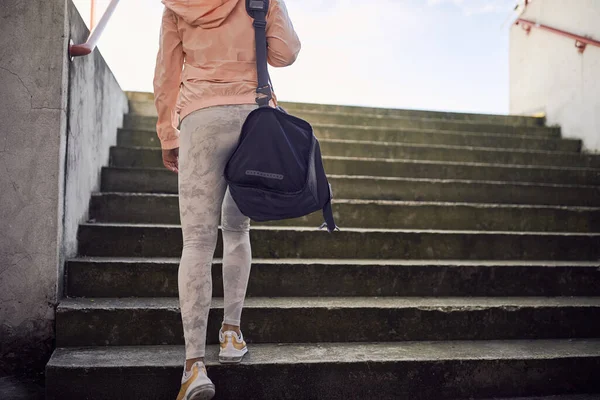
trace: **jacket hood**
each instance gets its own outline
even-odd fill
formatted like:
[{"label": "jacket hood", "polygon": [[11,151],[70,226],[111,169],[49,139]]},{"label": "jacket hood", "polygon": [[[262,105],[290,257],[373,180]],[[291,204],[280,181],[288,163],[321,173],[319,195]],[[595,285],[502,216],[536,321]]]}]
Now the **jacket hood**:
[{"label": "jacket hood", "polygon": [[206,29],[219,27],[227,18],[240,0],[162,0],[162,3],[180,17],[187,23],[194,26],[199,26]]}]

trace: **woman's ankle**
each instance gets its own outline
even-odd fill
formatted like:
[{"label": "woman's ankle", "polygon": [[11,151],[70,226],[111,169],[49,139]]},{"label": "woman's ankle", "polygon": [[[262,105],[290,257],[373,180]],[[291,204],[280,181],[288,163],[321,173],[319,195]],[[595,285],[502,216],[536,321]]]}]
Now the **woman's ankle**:
[{"label": "woman's ankle", "polygon": [[204,362],[204,357],[200,357],[198,358],[187,359],[186,362],[186,368],[185,366],[186,372],[189,371],[190,371],[194,363],[199,361]]},{"label": "woman's ankle", "polygon": [[239,326],[223,323],[222,326],[222,330],[223,332],[228,331],[232,331],[237,333],[239,337],[240,334],[241,336],[241,331]]}]

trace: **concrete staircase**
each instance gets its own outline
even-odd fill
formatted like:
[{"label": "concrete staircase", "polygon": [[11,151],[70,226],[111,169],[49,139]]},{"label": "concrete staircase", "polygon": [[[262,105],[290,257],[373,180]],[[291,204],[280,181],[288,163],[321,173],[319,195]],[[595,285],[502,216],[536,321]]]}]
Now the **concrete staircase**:
[{"label": "concrete staircase", "polygon": [[[217,387],[218,399],[477,399],[600,393],[600,156],[581,154],[579,140],[561,139],[559,128],[545,127],[539,118],[357,108],[287,103],[289,111],[312,122],[321,144],[335,196],[334,209],[342,231],[333,235],[314,229],[322,221],[319,215],[284,222],[255,225],[251,233],[254,259],[242,327],[251,351],[241,366],[222,366],[217,363],[217,332],[222,316],[221,264],[217,258],[213,271],[214,299],[208,331],[208,372]],[[91,220],[79,229],[79,257],[66,262],[65,295],[56,312],[56,349],[47,367],[48,399],[172,399],[177,394],[183,361],[183,338],[177,299],[177,270],[181,247],[176,176],[162,167],[154,125],[156,120],[150,94],[130,93],[131,109],[102,176],[102,191],[91,198]]]}]

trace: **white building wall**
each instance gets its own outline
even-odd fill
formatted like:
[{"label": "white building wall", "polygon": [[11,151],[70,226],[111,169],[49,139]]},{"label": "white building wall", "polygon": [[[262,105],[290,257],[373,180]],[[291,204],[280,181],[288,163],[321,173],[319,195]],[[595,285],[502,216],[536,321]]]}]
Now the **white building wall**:
[{"label": "white building wall", "polygon": [[[520,26],[513,25],[510,34],[510,114],[526,114],[545,113],[549,125],[561,125],[563,136],[583,139],[585,150],[600,152],[600,47],[588,45],[583,54],[577,51],[574,40],[535,28],[529,34]],[[532,0],[522,17],[532,21],[600,41],[600,0]]]}]

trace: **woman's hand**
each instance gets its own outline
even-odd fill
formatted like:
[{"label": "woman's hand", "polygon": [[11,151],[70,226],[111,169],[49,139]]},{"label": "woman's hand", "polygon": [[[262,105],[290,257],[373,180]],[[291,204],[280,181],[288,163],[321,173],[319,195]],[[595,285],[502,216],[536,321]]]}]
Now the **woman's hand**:
[{"label": "woman's hand", "polygon": [[173,172],[178,173],[178,158],[179,148],[173,148],[175,149],[164,150],[163,148],[162,153],[162,157],[164,166],[168,169]]}]

